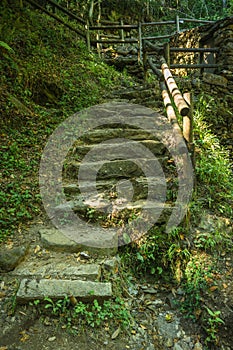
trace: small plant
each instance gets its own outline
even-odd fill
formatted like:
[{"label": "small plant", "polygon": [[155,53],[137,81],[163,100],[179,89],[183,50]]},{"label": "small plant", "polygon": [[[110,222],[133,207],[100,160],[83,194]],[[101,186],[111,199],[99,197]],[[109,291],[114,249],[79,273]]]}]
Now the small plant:
[{"label": "small plant", "polygon": [[202,254],[200,255],[192,256],[185,269],[184,274],[182,285],[185,294],[181,301],[180,305],[181,311],[185,313],[189,317],[195,319],[199,318],[202,306],[203,298],[204,294],[208,288],[208,281],[212,281],[212,277],[211,264],[206,255]]},{"label": "small plant", "polygon": [[44,301],[49,302],[45,305],[45,309],[51,309],[53,315],[59,315],[65,312],[67,308],[70,304],[70,300],[68,297],[64,297],[66,298],[55,301],[50,298],[46,297],[45,296]]},{"label": "small plant", "polygon": [[[52,316],[58,317],[61,322],[68,328],[72,329],[78,326],[82,328],[87,325],[93,328],[98,327],[106,323],[107,324],[111,319],[114,324],[120,325],[124,329],[129,327],[131,318],[129,313],[124,305],[124,301],[117,296],[114,301],[104,301],[101,305],[96,299],[91,303],[84,303],[81,301],[77,301],[76,298],[67,296],[62,299],[55,301],[50,298],[46,297],[44,299],[45,304],[44,307],[46,310],[50,311]],[[38,307],[39,303],[35,302],[29,305]]]},{"label": "small plant", "polygon": [[207,325],[205,328],[205,330],[207,334],[207,338],[205,339],[205,343],[208,344],[212,344],[210,343],[217,345],[218,343],[218,338],[217,334],[219,329],[220,324],[224,324],[224,321],[219,317],[221,313],[220,311],[212,311],[211,309],[207,308],[208,316],[209,316],[206,321]]}]

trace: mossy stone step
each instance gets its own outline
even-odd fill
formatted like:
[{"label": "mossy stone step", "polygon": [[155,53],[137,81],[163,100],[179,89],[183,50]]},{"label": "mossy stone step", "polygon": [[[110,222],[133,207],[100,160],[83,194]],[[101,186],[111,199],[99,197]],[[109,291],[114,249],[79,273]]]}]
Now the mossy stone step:
[{"label": "mossy stone step", "polygon": [[48,259],[49,260],[43,262],[38,260],[34,261],[26,261],[18,266],[11,274],[12,275],[20,279],[29,278],[42,278],[46,279],[51,278],[59,279],[80,280],[87,280],[96,281],[100,279],[101,273],[101,266],[97,264],[93,263],[79,263],[76,261],[70,261],[66,260],[62,261],[53,261],[56,259]]},{"label": "mossy stone step", "polygon": [[26,303],[33,300],[42,300],[46,297],[56,300],[67,296],[71,296],[75,297],[79,300],[84,301],[93,301],[94,299],[101,300],[99,301],[108,299],[112,297],[112,288],[111,283],[107,283],[88,281],[74,280],[52,279],[23,279],[20,283],[19,288],[16,295],[16,299],[18,303]]},{"label": "mossy stone step", "polygon": [[[142,158],[132,159],[123,159],[108,161],[104,159],[102,161],[90,162],[83,162],[71,161],[65,164],[64,171],[64,175],[65,179],[78,179],[78,178],[82,181],[93,180],[93,175],[96,180],[116,179],[129,178],[143,176],[149,172],[151,175],[149,176],[155,176],[159,175],[163,176],[162,167],[165,167],[168,159],[167,157],[158,157],[149,159]],[[82,172],[79,172],[81,168]]]},{"label": "mossy stone step", "polygon": [[143,177],[138,177],[127,180],[127,179],[118,180],[120,181],[110,179],[110,180],[97,181],[93,185],[93,182],[89,181],[82,181],[82,191],[77,183],[64,184],[63,187],[65,194],[69,196],[69,199],[77,200],[81,192],[85,192],[85,196],[93,197],[93,191],[97,190],[100,197],[106,198],[110,198],[114,193],[117,198],[127,198],[132,197],[133,200],[146,199],[149,192],[150,198],[157,200],[164,199],[165,195],[166,187],[166,180],[162,178],[158,177],[151,177],[147,178]]}]

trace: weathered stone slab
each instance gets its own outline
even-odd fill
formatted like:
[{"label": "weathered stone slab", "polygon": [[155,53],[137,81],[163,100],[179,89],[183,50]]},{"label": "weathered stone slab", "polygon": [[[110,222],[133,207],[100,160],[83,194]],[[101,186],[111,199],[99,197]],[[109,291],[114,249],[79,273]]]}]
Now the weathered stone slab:
[{"label": "weathered stone slab", "polygon": [[[127,142],[115,143],[117,142],[107,143],[101,143],[97,145],[95,144],[86,145],[78,144],[75,147],[75,152],[79,158],[85,155],[89,152],[93,151],[96,146],[98,146],[99,153],[104,154],[105,157],[111,157],[112,160],[117,159],[119,159],[119,150],[121,150],[124,148],[128,149],[132,148],[132,151],[135,147],[135,141],[127,141]],[[163,143],[156,140],[152,140],[148,139],[149,140],[142,140],[141,139],[140,144],[146,147],[154,153],[154,154],[161,155],[165,153],[165,148]],[[95,157],[97,156],[93,153],[88,154],[90,162],[91,161],[96,160]],[[121,139],[119,137],[119,142],[120,142]]]},{"label": "weathered stone slab", "polygon": [[[108,198],[110,192],[116,192],[118,198],[128,198],[128,192],[133,193],[134,200],[144,199],[148,197],[148,189],[150,193],[150,198],[159,200],[164,198],[166,189],[166,185],[165,180],[161,175],[161,177],[139,177],[133,178],[129,180],[124,179],[116,181],[110,180],[96,182],[96,184],[90,181],[82,181],[82,191],[91,198],[95,189],[95,184],[98,191],[100,198]],[[75,184],[67,184],[63,186],[65,193],[69,194],[71,199],[73,199],[73,202],[67,202],[73,207],[74,207],[81,212],[85,211],[88,204],[84,202],[80,194],[80,190],[79,185],[74,183]],[[58,206],[56,210],[64,209],[64,206]]]},{"label": "weathered stone slab", "polygon": [[77,279],[96,281],[100,278],[101,270],[100,266],[96,264],[80,264],[68,263],[67,261],[61,262],[50,263],[34,261],[35,262],[26,262],[22,265],[19,266],[14,270],[13,275],[23,279],[27,277],[33,278],[49,278],[47,277],[70,279],[70,280]]},{"label": "weathered stone slab", "polygon": [[[66,164],[65,175],[71,179],[78,179],[78,178],[82,181],[92,180],[94,174],[98,174],[98,180],[129,178],[143,176],[145,171],[148,169],[153,169],[155,166],[155,161],[159,161],[160,163],[165,165],[167,161],[167,157],[156,157],[149,159],[137,158],[137,164],[134,159],[124,159],[120,160],[106,161],[103,155],[103,160],[96,162],[85,162],[81,163],[76,161],[71,161]],[[80,169],[82,170],[80,175]]]},{"label": "weathered stone slab", "polygon": [[26,254],[27,254],[28,248],[23,246],[22,247],[18,247],[11,249],[3,249],[3,247],[0,251],[0,270],[7,272],[11,271],[24,259]]},{"label": "weathered stone slab", "polygon": [[75,242],[68,238],[64,235],[58,230],[54,228],[50,229],[40,229],[39,232],[43,246],[49,249],[57,250],[58,251],[62,251],[77,252],[78,250],[76,242]]},{"label": "weathered stone slab", "polygon": [[62,298],[66,296],[73,296],[79,299],[77,300],[90,301],[95,299],[102,300],[111,298],[112,294],[112,290],[111,283],[106,283],[87,281],[70,280],[52,279],[43,279],[39,280],[33,279],[23,279],[21,282],[16,296],[17,302],[21,303],[25,303],[31,300],[42,300],[46,297],[53,299],[58,299]]},{"label": "weathered stone slab", "polygon": [[[110,139],[117,138],[124,138],[138,140],[145,140],[150,138],[149,134],[150,135],[154,135],[155,131],[159,132],[159,126],[163,131],[163,127],[161,123],[161,127],[160,124],[154,131],[152,128],[147,130],[141,129],[129,129],[119,128],[97,129],[89,131],[89,132],[82,135],[81,140],[88,143],[97,143],[105,141]],[[147,122],[147,118],[143,116],[140,116],[139,118],[141,125],[150,125],[151,123],[152,118],[150,118]],[[136,116],[133,116],[134,122],[137,118]],[[153,125],[154,126],[155,124],[155,120]]]},{"label": "weathered stone slab", "polygon": [[[83,223],[83,227],[79,227],[76,231],[70,231],[69,235],[65,235],[59,230],[54,228],[50,229],[43,229],[39,230],[41,241],[44,247],[51,250],[67,252],[78,252],[87,250],[89,253],[96,254],[100,256],[105,255],[116,255],[118,248],[118,237],[115,231],[110,229],[106,229],[106,234],[104,234],[102,228],[97,226],[91,227],[84,224]],[[75,242],[75,236],[78,239]],[[71,237],[74,237],[73,241]]]},{"label": "weathered stone slab", "polygon": [[222,76],[210,73],[205,73],[204,71],[203,76],[203,81],[209,84],[214,85],[225,87],[227,87],[228,82],[227,78],[226,78]]}]

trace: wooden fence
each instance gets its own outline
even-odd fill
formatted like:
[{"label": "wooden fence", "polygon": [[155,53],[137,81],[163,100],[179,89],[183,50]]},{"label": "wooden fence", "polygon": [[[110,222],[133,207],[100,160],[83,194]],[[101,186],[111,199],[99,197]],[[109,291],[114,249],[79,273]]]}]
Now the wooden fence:
[{"label": "wooden fence", "polygon": [[[144,22],[136,24],[124,24],[121,18],[120,23],[105,21],[99,22],[95,25],[90,25],[88,20],[74,14],[54,1],[55,0],[44,0],[43,2],[44,6],[40,5],[39,0],[26,0],[29,4],[42,11],[73,31],[81,37],[87,44],[89,50],[96,49],[101,57],[103,45],[105,48],[114,44],[130,44],[136,46],[138,53],[138,62],[146,67],[147,58],[156,54],[160,51],[162,46],[163,55],[166,59],[169,68],[201,69],[203,71],[204,68],[215,68],[218,66],[214,63],[210,64],[204,63],[204,53],[210,52],[214,53],[218,52],[218,48],[190,48],[170,47],[167,41],[175,34],[180,32],[181,26],[186,23],[202,24],[215,23],[212,21],[184,18],[180,18],[178,15],[174,20],[150,22]],[[170,54],[173,52],[182,52],[199,53],[200,55],[199,63],[195,64],[170,64]],[[145,30],[149,27],[151,32],[154,27],[166,27],[171,26],[175,29],[169,33],[171,34],[148,36],[146,35]],[[73,24],[67,22],[57,15],[59,11],[65,15],[75,23]]]},{"label": "wooden fence", "polygon": [[[203,57],[205,53],[217,53],[219,48],[193,48],[171,47],[168,40],[181,30],[181,25],[185,23],[203,24],[214,23],[213,21],[200,20],[176,17],[175,20],[150,22],[146,22],[135,24],[124,24],[122,19],[120,23],[105,21],[99,22],[95,25],[90,25],[89,21],[75,15],[68,10],[58,4],[53,0],[47,0],[42,3],[50,6],[45,8],[35,0],[25,0],[36,8],[42,11],[78,34],[86,43],[89,50],[97,50],[100,56],[105,48],[114,44],[133,45],[137,48],[139,64],[143,65],[145,73],[148,67],[157,75],[160,81],[160,86],[164,103],[167,113],[168,118],[175,127],[180,130],[175,110],[172,105],[175,105],[179,113],[183,118],[183,127],[182,133],[192,153],[192,97],[190,93],[182,95],[177,86],[175,81],[172,76],[170,69],[177,68],[189,68],[193,69],[216,68],[217,64],[210,64],[204,63]],[[199,64],[170,64],[171,52],[199,53]],[[153,27],[174,26],[174,31],[170,30],[170,34],[147,36],[146,29],[149,28],[151,33]],[[56,14],[60,11],[75,23],[74,25],[65,21]],[[160,57],[160,62],[154,63],[152,59],[155,55]],[[172,103],[171,98],[173,99],[174,103]]]}]

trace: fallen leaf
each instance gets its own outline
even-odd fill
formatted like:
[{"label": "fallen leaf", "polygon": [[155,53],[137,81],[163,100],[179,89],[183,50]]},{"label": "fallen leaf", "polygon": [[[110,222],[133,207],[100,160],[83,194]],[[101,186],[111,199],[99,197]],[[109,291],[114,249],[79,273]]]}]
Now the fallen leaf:
[{"label": "fallen leaf", "polygon": [[56,340],[56,337],[54,336],[47,339],[49,340],[47,341],[52,342]]},{"label": "fallen leaf", "polygon": [[149,289],[144,289],[143,292],[146,293],[153,294],[157,294],[158,291],[156,289],[152,288],[147,288]]},{"label": "fallen leaf", "polygon": [[119,326],[116,331],[113,333],[111,338],[112,340],[116,339],[119,334],[120,334],[121,329]]},{"label": "fallen leaf", "polygon": [[41,249],[42,248],[38,245],[37,245],[34,250],[34,253],[37,254]]},{"label": "fallen leaf", "polygon": [[212,292],[216,290],[217,288],[218,290],[218,286],[214,285],[215,286],[212,286],[208,289]]},{"label": "fallen leaf", "polygon": [[168,322],[168,323],[173,321],[174,319],[174,315],[172,314],[166,314],[165,317],[166,322]]},{"label": "fallen leaf", "polygon": [[144,326],[145,325],[140,324],[140,327],[145,330],[146,329],[148,328]]},{"label": "fallen leaf", "polygon": [[20,338],[21,343],[22,342],[26,342],[29,338],[29,335],[27,334],[25,330],[19,333],[23,336]]},{"label": "fallen leaf", "polygon": [[229,286],[227,284],[223,283],[223,288],[225,289]]},{"label": "fallen leaf", "polygon": [[77,305],[77,303],[78,303],[76,298],[72,295],[72,296],[69,297],[70,301],[73,306]]}]

